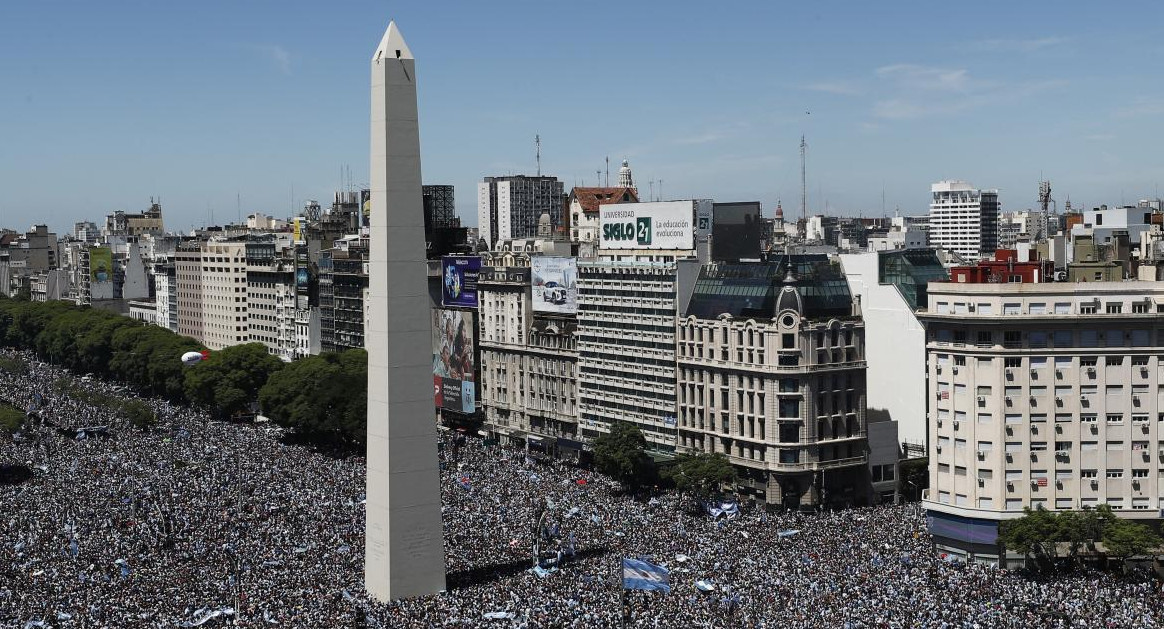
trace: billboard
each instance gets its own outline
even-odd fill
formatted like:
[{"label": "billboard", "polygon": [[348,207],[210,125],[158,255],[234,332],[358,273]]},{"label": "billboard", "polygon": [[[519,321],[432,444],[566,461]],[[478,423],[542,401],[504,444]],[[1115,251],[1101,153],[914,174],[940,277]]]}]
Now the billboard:
[{"label": "billboard", "polygon": [[599,205],[600,221],[599,248],[606,249],[694,249],[695,201],[670,201],[664,202],[613,204]]},{"label": "billboard", "polygon": [[442,257],[442,305],[469,308],[477,308],[478,304],[477,288],[482,258],[474,256],[452,257]]},{"label": "billboard", "polygon": [[567,257],[535,256],[531,258],[532,293],[533,311],[572,314],[577,313],[577,263],[575,258]]},{"label": "billboard", "polygon": [[716,261],[737,262],[742,259],[760,259],[761,215],[761,207],[759,202],[736,202],[734,203],[715,203],[712,220],[712,259]]},{"label": "billboard", "polygon": [[432,309],[433,380],[434,384],[435,407],[467,414],[475,411],[476,403],[474,321],[472,311],[440,309]]},{"label": "billboard", "polygon": [[90,282],[94,284],[103,284],[113,281],[113,271],[112,250],[108,247],[94,247],[89,250],[90,268]]}]

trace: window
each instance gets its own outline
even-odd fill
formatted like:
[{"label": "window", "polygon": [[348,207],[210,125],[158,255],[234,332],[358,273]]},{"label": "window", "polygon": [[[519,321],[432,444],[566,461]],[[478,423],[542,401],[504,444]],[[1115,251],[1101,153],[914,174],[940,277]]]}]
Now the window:
[{"label": "window", "polygon": [[1081,470],[1080,475],[1081,478],[1097,478],[1098,474],[1097,470],[1093,469],[1084,469],[1086,470]]},{"label": "window", "polygon": [[1003,315],[1017,315],[1021,314],[1021,303],[1005,303],[1003,306]]},{"label": "window", "polygon": [[1005,502],[1005,511],[1021,511],[1023,507],[1023,501],[1020,499],[1012,499],[1008,498]]},{"label": "window", "polygon": [[1093,441],[1081,441],[1081,451],[1085,452],[1090,451],[1097,451],[1098,442]]},{"label": "window", "polygon": [[1022,335],[1020,331],[1004,331],[1004,348],[1017,348],[1021,347],[1022,341]]},{"label": "window", "polygon": [[1058,302],[1054,304],[1054,313],[1058,315],[1066,315],[1071,313],[1071,307],[1070,303],[1062,302]]},{"label": "window", "polygon": [[977,346],[981,348],[987,348],[991,347],[993,342],[992,337],[992,333],[989,331],[979,331],[977,334]]},{"label": "window", "polygon": [[[1053,339],[1055,347],[1061,348],[1072,347],[1072,332],[1065,330],[1059,330],[1054,332]],[[1057,360],[1063,357],[1057,357]],[[1068,357],[1067,361],[1071,361]]]},{"label": "window", "polygon": [[1096,314],[1097,310],[1097,306],[1094,304],[1080,304],[1079,310],[1081,314]]},{"label": "window", "polygon": [[1132,472],[1132,478],[1147,478],[1149,471],[1146,469],[1133,469]]},{"label": "window", "polygon": [[1110,302],[1106,304],[1106,314],[1118,314],[1122,312],[1122,303],[1116,302]]},{"label": "window", "polygon": [[1123,478],[1123,469],[1110,469],[1106,471],[1106,477],[1110,479],[1114,479]]},{"label": "window", "polygon": [[1004,366],[1007,368],[1021,368],[1022,364],[1022,359],[1017,357],[1009,357],[1004,359]]},{"label": "window", "polygon": [[1149,303],[1133,303],[1131,306],[1131,312],[1134,314],[1144,314],[1149,313]]}]

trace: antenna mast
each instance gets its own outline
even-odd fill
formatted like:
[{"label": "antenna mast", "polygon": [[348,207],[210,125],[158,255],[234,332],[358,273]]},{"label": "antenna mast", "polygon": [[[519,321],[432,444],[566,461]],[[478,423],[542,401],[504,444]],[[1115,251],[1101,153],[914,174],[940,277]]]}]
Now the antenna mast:
[{"label": "antenna mast", "polygon": [[540,152],[540,134],[535,134],[535,148],[536,152],[537,172],[537,176],[541,177]]},{"label": "antenna mast", "polygon": [[801,202],[802,216],[802,220],[806,220],[806,170],[805,165],[806,147],[805,136],[802,135],[800,146],[801,174],[801,185],[802,197]]},{"label": "antenna mast", "polygon": [[605,161],[605,187],[609,187],[609,156],[606,156]]}]

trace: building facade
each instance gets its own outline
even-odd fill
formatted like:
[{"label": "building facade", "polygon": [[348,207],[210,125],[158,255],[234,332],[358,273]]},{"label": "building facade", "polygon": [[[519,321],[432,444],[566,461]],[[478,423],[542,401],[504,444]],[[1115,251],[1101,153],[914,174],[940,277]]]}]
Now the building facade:
[{"label": "building facade", "polygon": [[936,545],[945,551],[983,561],[998,560],[998,523],[1021,516],[1024,507],[1063,511],[1109,504],[1121,517],[1156,518],[1164,506],[1164,364],[1162,359],[1164,288],[1158,282],[1127,282],[1016,284],[930,284],[929,309],[918,316],[927,327],[927,357],[930,439],[930,487],[924,499]]},{"label": "building facade", "polygon": [[478,186],[478,223],[479,235],[491,250],[498,240],[535,237],[538,233],[538,221],[543,214],[548,214],[555,234],[563,224],[564,184],[555,177],[518,175],[499,177],[486,177]]},{"label": "building facade", "polygon": [[319,298],[321,318],[321,351],[341,351],[345,349],[364,347],[364,307],[363,292],[368,288],[368,239],[366,235],[347,237],[336,241],[336,247],[321,252],[319,267]]},{"label": "building facade", "polygon": [[826,505],[867,504],[870,499],[865,402],[864,326],[842,276],[821,256],[793,256],[774,263],[709,264],[702,267],[686,312],[677,325],[678,403],[678,444],[680,451],[722,453],[741,471],[741,486],[759,500],[795,509]]},{"label": "building facade", "polygon": [[480,401],[487,430],[503,442],[526,445],[528,449],[575,460],[582,454],[577,428],[577,409],[578,397],[576,320],[572,314],[536,312],[532,301],[531,255],[523,252],[494,252],[484,254],[478,282],[481,390]]},{"label": "building facade", "polygon": [[930,205],[928,238],[930,246],[952,251],[970,261],[991,257],[998,245],[998,227],[1000,207],[997,190],[980,190],[963,181],[942,181],[931,185],[932,200]]}]

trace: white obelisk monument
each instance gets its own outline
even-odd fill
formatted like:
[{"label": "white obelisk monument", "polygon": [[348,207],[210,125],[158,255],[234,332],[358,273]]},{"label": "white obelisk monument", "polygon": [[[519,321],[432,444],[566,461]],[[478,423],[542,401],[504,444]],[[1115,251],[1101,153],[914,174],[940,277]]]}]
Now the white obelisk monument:
[{"label": "white obelisk monument", "polygon": [[370,595],[383,601],[438,592],[446,587],[433,387],[430,318],[424,233],[415,61],[394,22],[389,25],[371,61],[371,245],[369,278],[370,315],[365,336],[368,361],[366,529],[365,584]]}]

